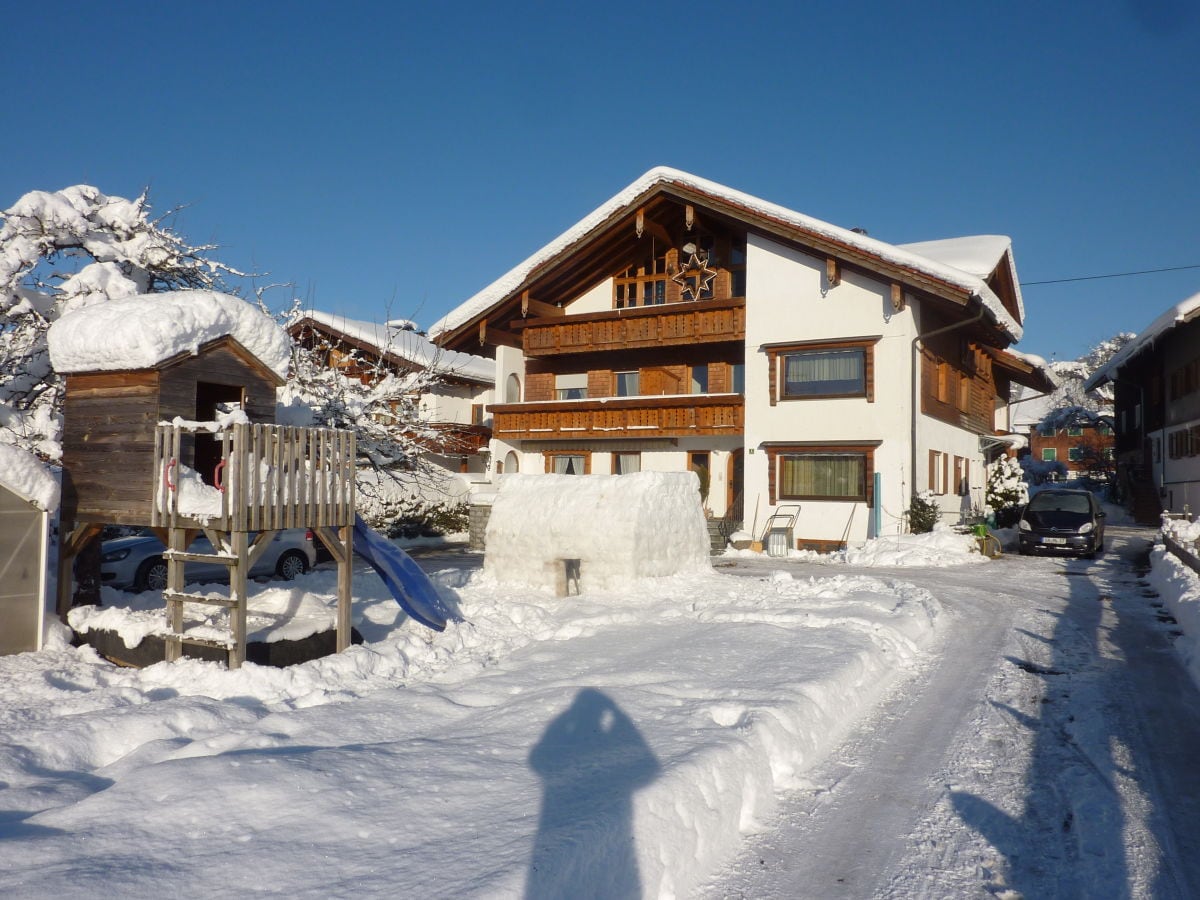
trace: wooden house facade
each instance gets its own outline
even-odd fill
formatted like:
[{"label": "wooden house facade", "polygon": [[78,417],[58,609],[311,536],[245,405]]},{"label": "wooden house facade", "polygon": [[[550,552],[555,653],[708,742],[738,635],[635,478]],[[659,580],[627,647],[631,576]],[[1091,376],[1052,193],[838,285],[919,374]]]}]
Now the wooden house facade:
[{"label": "wooden house facade", "polygon": [[498,403],[493,404],[492,473],[618,474],[641,470],[694,470],[710,515],[755,532],[781,507],[796,508],[796,544],[829,549],[883,533],[883,510],[907,510],[912,492],[929,488],[941,497],[948,516],[982,503],[983,469],[1003,429],[1012,384],[1045,385],[1045,372],[1005,349],[1020,335],[1023,310],[1008,240],[993,236],[902,247],[890,245],[675,170],[655,169],[434,326],[433,337],[448,349],[495,354]]}]

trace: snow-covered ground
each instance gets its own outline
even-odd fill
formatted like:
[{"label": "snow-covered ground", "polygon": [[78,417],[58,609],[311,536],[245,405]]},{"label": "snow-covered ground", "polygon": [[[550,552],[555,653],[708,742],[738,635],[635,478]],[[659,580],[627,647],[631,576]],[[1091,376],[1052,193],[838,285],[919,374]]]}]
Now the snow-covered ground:
[{"label": "snow-covered ground", "polygon": [[[367,644],[284,671],[248,665],[239,671],[192,661],[123,670],[64,645],[0,660],[0,894],[13,897],[286,895],[455,897],[700,896],[1085,896],[1106,883],[1105,896],[1173,896],[1176,847],[1158,826],[1160,790],[1138,767],[1139,738],[1105,729],[1115,699],[1090,669],[1073,682],[1080,699],[1068,702],[1046,673],[1065,672],[1089,644],[1118,643],[1123,608],[1146,607],[1145,588],[1117,552],[1094,564],[1010,557],[986,563],[961,539],[937,535],[936,567],[914,564],[919,547],[877,548],[855,561],[719,557],[713,572],[637,581],[618,589],[560,598],[499,583],[474,567],[446,567],[435,577],[468,619],[438,635],[403,621],[374,576],[356,574],[356,615]],[[332,602],[334,573],[319,570],[290,585],[258,585],[262,602],[292,609]],[[1049,811],[1063,792],[1074,802],[1074,822],[1092,822],[1080,850],[1063,851],[1064,823]],[[1070,878],[1050,882],[1038,866],[1072,866]],[[772,845],[787,834],[815,845]],[[1049,821],[1058,843],[1042,841]],[[826,822],[814,835],[803,823]]]}]

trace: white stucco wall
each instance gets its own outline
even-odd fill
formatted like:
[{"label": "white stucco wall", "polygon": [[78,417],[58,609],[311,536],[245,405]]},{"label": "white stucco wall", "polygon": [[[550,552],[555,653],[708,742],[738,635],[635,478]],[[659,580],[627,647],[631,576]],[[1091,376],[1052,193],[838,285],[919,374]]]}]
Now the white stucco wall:
[{"label": "white stucco wall", "polygon": [[[768,491],[768,456],[761,444],[772,442],[800,442],[882,441],[874,451],[874,467],[883,477],[884,533],[894,533],[900,513],[905,509],[912,484],[908,451],[912,403],[912,339],[915,334],[911,304],[899,313],[891,305],[890,285],[844,271],[841,284],[831,288],[826,284],[825,261],[751,234],[747,241],[746,466],[745,512],[747,529],[762,529],[779,504],[794,507],[795,501],[779,501],[772,507]],[[874,347],[874,399],[782,400],[770,406],[769,363],[763,344],[880,336]],[[797,538],[858,542],[867,539],[870,511],[866,503],[803,501],[796,523]]]},{"label": "white stucco wall", "polygon": [[590,289],[569,304],[568,314],[580,314],[609,311],[613,309],[613,278],[607,278]]}]

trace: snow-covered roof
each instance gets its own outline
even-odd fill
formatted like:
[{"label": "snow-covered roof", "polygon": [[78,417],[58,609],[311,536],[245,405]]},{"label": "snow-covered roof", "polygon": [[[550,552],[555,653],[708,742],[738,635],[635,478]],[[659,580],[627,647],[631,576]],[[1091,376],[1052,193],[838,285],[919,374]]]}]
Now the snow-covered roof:
[{"label": "snow-covered roof", "polygon": [[45,511],[54,511],[58,506],[60,494],[59,482],[44,463],[28,452],[11,445],[0,443],[0,484],[33,505]]},{"label": "snow-covered roof", "polygon": [[490,384],[495,382],[495,360],[440,348],[423,335],[406,327],[412,324],[407,320],[392,320],[385,324],[350,319],[343,316],[310,310],[303,313],[306,318],[376,349],[382,354],[387,353],[425,368],[433,368],[442,373]]},{"label": "snow-covered roof", "polygon": [[1084,391],[1091,391],[1112,379],[1119,368],[1149,346],[1166,332],[1179,325],[1191,321],[1200,315],[1200,292],[1170,307],[1157,317],[1132,340],[1123,346],[1108,362],[1096,369],[1084,384]]},{"label": "snow-covered roof", "polygon": [[[669,167],[657,167],[649,171],[559,236],[434,324],[429,331],[434,338],[463,325],[515,291],[537,267],[558,255],[616,214],[635,205],[644,194],[659,185],[675,186],[735,205],[752,213],[776,220],[782,224],[824,237],[892,264],[909,268],[966,292],[982,304],[994,322],[1016,341],[1022,334],[1022,325],[1009,314],[982,276],[904,247],[887,243],[852,230],[839,227],[711,181]],[[979,247],[967,255],[965,245],[958,254],[977,264],[980,257]],[[992,247],[997,236],[978,238],[981,246]],[[951,245],[953,241],[931,243]]]},{"label": "snow-covered roof", "polygon": [[53,369],[61,373],[147,369],[184,353],[196,353],[201,346],[228,335],[282,379],[287,377],[291,343],[285,331],[268,315],[255,306],[234,296],[208,290],[186,290],[141,295],[92,303],[66,314],[52,325],[47,336]]}]

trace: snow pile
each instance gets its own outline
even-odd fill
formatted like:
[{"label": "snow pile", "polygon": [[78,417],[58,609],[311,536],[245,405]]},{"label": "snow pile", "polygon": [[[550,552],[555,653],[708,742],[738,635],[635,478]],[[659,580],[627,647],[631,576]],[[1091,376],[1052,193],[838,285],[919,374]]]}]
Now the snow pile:
[{"label": "snow pile", "polygon": [[54,511],[58,507],[60,492],[59,481],[43,463],[30,453],[5,443],[0,443],[0,484],[40,509],[46,511]]},{"label": "snow pile", "polygon": [[485,573],[499,583],[524,585],[549,592],[554,590],[562,560],[580,560],[580,582],[588,590],[614,589],[637,579],[700,571],[709,568],[709,541],[696,478],[693,473],[644,472],[625,475],[593,476],[547,475],[516,475],[502,477],[488,523]]},{"label": "snow pile", "polygon": [[1200,687],[1200,577],[1163,546],[1159,544],[1151,553],[1151,571],[1147,577],[1153,589],[1160,594],[1166,607],[1177,622],[1181,631],[1174,643],[1193,681]]},{"label": "snow pile", "polygon": [[1172,519],[1164,516],[1161,527],[1161,533],[1181,544],[1190,544],[1200,539],[1200,519],[1191,523],[1185,519]]},{"label": "snow pile", "polygon": [[132,296],[89,305],[63,315],[48,331],[49,352],[54,369],[61,373],[145,369],[184,353],[196,353],[201,345],[225,336],[231,336],[282,379],[287,377],[291,345],[288,336],[266,313],[237,297],[209,290],[190,290]]},{"label": "snow pile", "polygon": [[[913,585],[858,575],[816,579],[733,577],[707,573],[663,578],[554,602],[450,569],[437,576],[443,590],[454,590],[467,620],[436,634],[411,628],[375,576],[355,576],[355,626],[368,642],[343,653],[284,670],[248,665],[237,671],[192,660],[129,671],[105,664],[88,649],[65,647],[0,659],[0,840],[21,852],[0,853],[0,895],[93,896],[98,879],[113,896],[151,896],[170,878],[198,896],[253,892],[267,884],[280,895],[360,896],[581,896],[608,884],[621,896],[688,897],[740,847],[744,835],[771,819],[781,788],[795,788],[899,680],[916,674],[942,629],[941,604]],[[337,573],[320,571],[268,590],[271,611],[333,599]]]},{"label": "snow pile", "polygon": [[[947,567],[988,561],[978,552],[978,545],[973,535],[960,533],[945,524],[937,524],[932,532],[920,534],[894,534],[866,541],[860,546],[823,554],[807,550],[790,550],[787,558],[835,565],[851,565],[859,567]],[[764,558],[763,554],[748,550],[727,549],[724,555],[742,558]]]},{"label": "snow pile", "polygon": [[979,552],[976,538],[970,534],[962,534],[943,524],[937,524],[932,532],[921,534],[901,534],[883,537],[868,541],[861,547],[839,551],[840,561],[850,565],[873,567],[945,567],[979,562],[985,559]]}]

